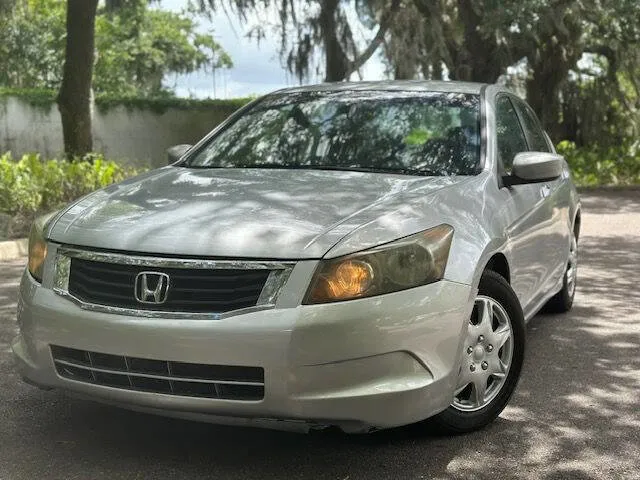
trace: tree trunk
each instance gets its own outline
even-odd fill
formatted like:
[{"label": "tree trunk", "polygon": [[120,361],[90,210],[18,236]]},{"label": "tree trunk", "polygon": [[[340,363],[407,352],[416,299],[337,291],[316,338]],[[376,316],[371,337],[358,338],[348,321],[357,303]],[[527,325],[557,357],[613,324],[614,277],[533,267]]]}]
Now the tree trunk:
[{"label": "tree trunk", "polygon": [[555,142],[562,140],[567,134],[561,121],[562,107],[560,93],[569,75],[569,70],[573,68],[583,53],[579,50],[569,50],[562,44],[557,44],[550,40],[540,45],[538,53],[529,56],[529,64],[533,74],[526,82],[527,100],[538,116],[544,128]]},{"label": "tree trunk", "polygon": [[430,72],[431,76],[429,77],[433,80],[443,80],[443,73],[442,62],[439,58],[437,60],[431,63],[431,67]]},{"label": "tree trunk", "polygon": [[57,101],[62,121],[65,154],[69,157],[82,156],[92,150],[91,104],[91,88],[94,57],[94,40],[96,11],[98,0],[68,0],[66,21],[67,31],[65,57],[62,82]]},{"label": "tree trunk", "polygon": [[414,79],[416,74],[414,66],[401,62],[397,62],[394,68],[394,80],[407,80]]},{"label": "tree trunk", "polygon": [[543,127],[555,142],[558,141],[564,137],[564,133],[561,129],[560,120],[560,112],[561,108],[559,94],[561,87],[561,80],[555,76],[547,74],[539,65],[538,68],[534,67],[532,77],[528,79],[526,84],[527,96],[527,101],[537,114]]},{"label": "tree trunk", "polygon": [[321,9],[319,19],[320,28],[325,52],[325,82],[339,81],[343,80],[347,74],[349,62],[337,36],[337,12],[339,0],[323,0],[321,3]]},{"label": "tree trunk", "polygon": [[460,49],[456,56],[456,64],[449,74],[451,78],[457,80],[491,83],[495,83],[505,67],[499,62],[498,45],[495,38],[490,36],[483,36],[478,28],[485,20],[481,15],[477,13],[471,0],[458,0],[458,12],[459,20],[463,26],[463,42]]}]

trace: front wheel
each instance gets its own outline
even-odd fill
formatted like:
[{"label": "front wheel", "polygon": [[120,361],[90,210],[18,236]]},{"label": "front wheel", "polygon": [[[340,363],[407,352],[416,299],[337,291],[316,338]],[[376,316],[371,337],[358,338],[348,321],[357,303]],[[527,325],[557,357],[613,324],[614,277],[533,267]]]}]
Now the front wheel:
[{"label": "front wheel", "polygon": [[480,429],[493,421],[506,406],[517,385],[524,357],[525,343],[524,317],[518,299],[508,283],[503,277],[491,271],[486,271],[480,281],[479,290],[465,336],[461,354],[461,362],[453,401],[449,408],[433,417],[433,421],[438,428],[447,433],[462,433]]}]

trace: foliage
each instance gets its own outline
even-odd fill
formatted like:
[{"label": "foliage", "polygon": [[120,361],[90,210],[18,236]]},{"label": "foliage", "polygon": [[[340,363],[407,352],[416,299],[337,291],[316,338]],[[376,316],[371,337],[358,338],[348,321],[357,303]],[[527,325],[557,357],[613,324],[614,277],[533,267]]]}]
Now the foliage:
[{"label": "foliage", "polygon": [[558,144],[557,151],[565,157],[570,166],[574,180],[579,186],[628,185],[635,185],[640,184],[640,144],[628,144],[603,148],[595,146],[579,148],[573,142],[563,141]]},{"label": "foliage", "polygon": [[129,95],[157,95],[167,91],[162,82],[168,73],[188,73],[201,69],[230,68],[233,64],[231,58],[211,36],[196,32],[197,23],[186,13],[177,13],[149,8],[147,0],[130,0],[113,12],[104,12],[96,18],[96,46],[99,53],[95,69],[94,86],[96,93],[108,92],[112,94]]},{"label": "foliage", "polygon": [[[163,83],[170,73],[188,73],[201,69],[228,68],[232,66],[231,58],[213,38],[213,32],[199,33],[193,12],[178,13],[149,8],[147,0],[127,0],[114,10],[102,8],[96,18],[95,41],[97,51],[93,87],[96,94],[105,93],[138,96],[154,96],[172,94],[171,87]],[[66,3],[59,0],[17,0],[12,10],[0,14],[0,86],[11,88],[48,89],[57,90],[61,83],[64,58],[66,30]]]},{"label": "foliage", "polygon": [[15,0],[0,0],[0,13],[2,13],[9,10],[11,7],[12,9]]},{"label": "foliage", "polygon": [[1,86],[23,88],[41,88],[46,89],[57,88],[60,82],[64,57],[65,19],[64,3],[57,0],[18,0],[10,11],[0,14],[0,82]]},{"label": "foliage", "polygon": [[129,109],[138,109],[154,111],[158,113],[162,113],[170,108],[175,109],[206,109],[213,108],[232,112],[252,101],[255,97],[247,97],[231,99],[204,99],[180,98],[169,96],[148,97],[134,96],[125,96],[109,94],[102,94],[95,97],[96,107],[103,111],[119,106],[123,106]]},{"label": "foliage", "polygon": [[[266,30],[270,29],[277,35],[280,48],[280,56],[289,71],[301,81],[308,79],[315,66],[316,73],[324,73],[325,81],[337,81],[348,80],[352,73],[358,71],[383,42],[394,17],[402,7],[401,0],[357,0],[353,3],[342,0],[319,0],[304,2],[269,0],[197,0],[202,10],[223,8],[225,12],[233,11],[244,24],[251,15],[258,19],[257,23],[249,26],[249,36],[259,41],[268,35]],[[377,31],[364,50],[359,51],[350,19],[349,9],[355,4],[358,17],[370,26],[378,25]],[[268,18],[270,11],[276,13],[278,20],[277,25],[270,25],[264,22],[264,17]],[[321,57],[324,61],[324,66],[319,65]]]},{"label": "foliage", "polygon": [[[495,83],[503,75],[512,84],[523,85],[521,95],[525,95],[553,139],[568,138],[580,144],[608,141],[612,144],[620,141],[620,133],[634,129],[638,133],[640,104],[631,100],[629,94],[637,96],[640,85],[640,11],[637,0],[410,0],[392,26],[384,50],[389,72],[397,78],[444,78]],[[587,67],[590,71],[585,75],[583,70]]]},{"label": "foliage", "polygon": [[[234,111],[252,101],[256,97],[247,97],[228,99],[208,99],[180,98],[166,95],[156,96],[131,96],[107,93],[95,95],[94,101],[97,108],[104,111],[121,106],[130,109],[150,110],[161,114],[168,109],[218,109],[230,112]],[[55,90],[39,89],[29,89],[7,88],[0,87],[0,99],[8,97],[16,97],[32,105],[50,109],[56,102],[56,94]]]},{"label": "foliage", "polygon": [[79,159],[74,161],[60,160],[42,160],[38,154],[28,154],[15,161],[9,152],[0,157],[0,212],[14,216],[19,215],[32,218],[38,214],[54,210],[90,192],[139,173],[136,169],[124,167],[113,161],[109,161],[98,155],[94,155],[89,159]]},{"label": "foliage", "polygon": [[57,92],[55,90],[47,89],[19,88],[12,88],[0,87],[0,98],[15,97],[20,99],[31,105],[49,108],[56,103],[56,96]]}]

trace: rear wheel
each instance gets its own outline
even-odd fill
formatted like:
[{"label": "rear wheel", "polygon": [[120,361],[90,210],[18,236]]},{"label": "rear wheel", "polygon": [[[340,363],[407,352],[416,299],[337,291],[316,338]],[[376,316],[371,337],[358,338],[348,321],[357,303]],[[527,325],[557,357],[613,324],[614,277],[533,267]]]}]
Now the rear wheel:
[{"label": "rear wheel", "polygon": [[484,427],[495,419],[505,407],[515,389],[519,378],[524,356],[525,340],[524,319],[518,299],[506,280],[495,272],[488,271],[483,274],[467,330],[461,354],[461,363],[452,404],[448,409],[433,417],[432,421],[440,430],[449,433],[464,433]]},{"label": "rear wheel", "polygon": [[563,280],[563,287],[557,294],[548,301],[544,308],[545,311],[551,313],[562,313],[567,312],[572,308],[575,292],[577,280],[578,258],[578,246],[576,234],[573,232],[571,240],[569,252],[569,256]]}]

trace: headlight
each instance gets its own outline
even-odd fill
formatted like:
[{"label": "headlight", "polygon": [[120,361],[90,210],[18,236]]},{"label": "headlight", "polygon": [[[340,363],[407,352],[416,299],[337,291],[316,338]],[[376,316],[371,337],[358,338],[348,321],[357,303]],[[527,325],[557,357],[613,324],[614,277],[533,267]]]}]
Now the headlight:
[{"label": "headlight", "polygon": [[447,224],[439,226],[382,246],[362,252],[335,259],[321,261],[303,303],[308,304],[325,303],[380,295],[431,283],[443,278],[453,235],[453,228]]},{"label": "headlight", "polygon": [[48,223],[57,212],[54,212],[38,218],[33,223],[30,233],[28,249],[28,269],[33,278],[39,282],[42,282],[42,274],[47,251],[47,246],[46,241],[44,238],[44,230]]}]

